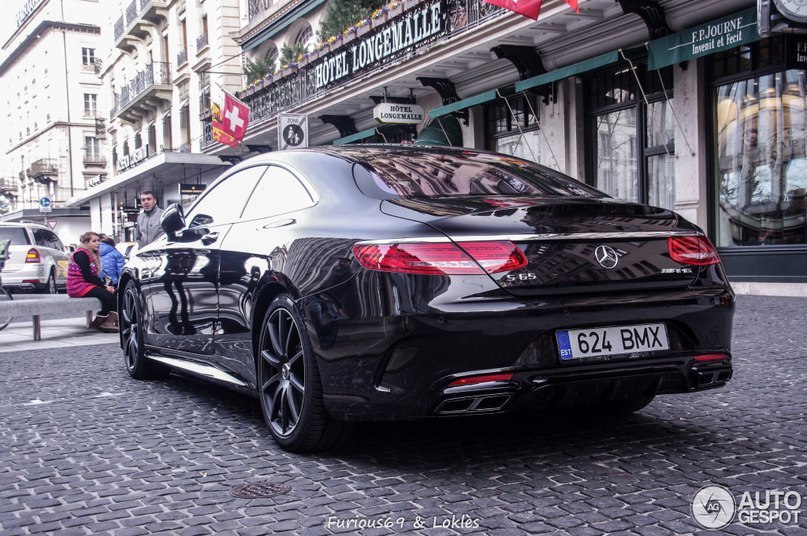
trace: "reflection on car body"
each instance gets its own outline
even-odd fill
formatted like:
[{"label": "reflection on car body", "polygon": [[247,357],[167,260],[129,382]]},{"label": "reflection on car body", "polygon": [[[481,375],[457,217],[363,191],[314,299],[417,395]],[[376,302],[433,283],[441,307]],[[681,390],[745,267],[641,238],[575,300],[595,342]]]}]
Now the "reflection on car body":
[{"label": "reflection on car body", "polygon": [[723,386],[732,375],[730,344],[734,297],[714,248],[700,229],[669,210],[615,200],[562,174],[514,157],[465,149],[388,146],[345,146],[279,152],[255,157],[227,171],[185,213],[179,205],[166,208],[162,222],[165,237],[143,248],[130,261],[121,280],[121,342],[130,375],[146,379],[173,367],[258,396],[270,431],[280,445],[295,452],[325,449],[344,442],[353,421],[472,415],[528,409],[574,407],[611,414],[637,411],[659,394],[697,391]]}]

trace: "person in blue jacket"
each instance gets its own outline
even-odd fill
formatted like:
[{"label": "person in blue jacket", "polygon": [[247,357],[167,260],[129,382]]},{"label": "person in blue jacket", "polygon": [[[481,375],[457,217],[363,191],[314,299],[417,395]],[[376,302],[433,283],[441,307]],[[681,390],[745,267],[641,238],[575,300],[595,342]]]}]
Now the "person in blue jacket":
[{"label": "person in blue jacket", "polygon": [[116,287],[125,264],[125,258],[115,247],[115,243],[113,239],[106,235],[101,235],[101,239],[99,249],[102,267],[99,277],[103,280],[105,276],[109,278],[111,285]]}]

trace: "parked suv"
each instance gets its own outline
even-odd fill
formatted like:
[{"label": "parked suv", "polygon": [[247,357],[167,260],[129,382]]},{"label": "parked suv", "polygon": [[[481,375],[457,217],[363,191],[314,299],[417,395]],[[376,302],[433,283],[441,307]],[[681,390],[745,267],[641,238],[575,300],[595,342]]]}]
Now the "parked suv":
[{"label": "parked suv", "polygon": [[55,294],[57,290],[66,286],[67,269],[69,257],[64,246],[58,236],[46,226],[34,223],[0,223],[0,241],[10,240],[10,256],[3,269],[3,284],[6,288],[14,290],[33,290]]}]

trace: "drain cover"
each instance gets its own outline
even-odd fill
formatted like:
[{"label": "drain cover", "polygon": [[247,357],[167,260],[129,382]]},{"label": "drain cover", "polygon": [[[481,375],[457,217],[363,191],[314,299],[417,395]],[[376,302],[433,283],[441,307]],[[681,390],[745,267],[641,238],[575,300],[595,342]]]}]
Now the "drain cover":
[{"label": "drain cover", "polygon": [[259,482],[239,485],[231,489],[231,495],[240,498],[250,499],[263,498],[267,498],[290,492],[290,487],[285,485],[268,482]]}]

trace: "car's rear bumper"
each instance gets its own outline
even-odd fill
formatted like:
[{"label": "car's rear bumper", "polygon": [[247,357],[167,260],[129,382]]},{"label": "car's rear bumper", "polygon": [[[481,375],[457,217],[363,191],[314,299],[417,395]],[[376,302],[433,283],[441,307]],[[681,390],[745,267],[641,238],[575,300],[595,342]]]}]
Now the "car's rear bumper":
[{"label": "car's rear bumper", "polygon": [[24,264],[23,267],[12,271],[8,269],[8,264],[0,275],[4,286],[11,289],[28,290],[36,288],[46,283],[49,276],[49,268],[44,264],[38,263]]},{"label": "car's rear bumper", "polygon": [[[567,300],[564,305],[534,302],[507,310],[387,317],[376,321],[342,322],[331,332],[313,325],[309,327],[320,369],[326,406],[335,417],[351,420],[383,420],[455,414],[496,412],[527,408],[574,406],[652,394],[681,393],[720,387],[731,378],[730,338],[734,304],[730,289],[719,293],[691,294],[634,300],[611,298],[599,303]],[[554,332],[560,329],[621,325],[663,321],[669,333],[670,350],[662,353],[611,358],[585,362],[561,362]],[[500,373],[513,374],[508,380],[453,387],[448,384],[458,378]],[[724,354],[724,360],[696,361],[695,355]]]}]

